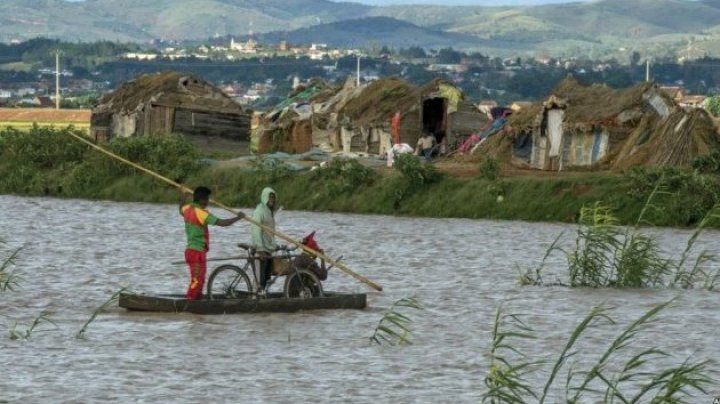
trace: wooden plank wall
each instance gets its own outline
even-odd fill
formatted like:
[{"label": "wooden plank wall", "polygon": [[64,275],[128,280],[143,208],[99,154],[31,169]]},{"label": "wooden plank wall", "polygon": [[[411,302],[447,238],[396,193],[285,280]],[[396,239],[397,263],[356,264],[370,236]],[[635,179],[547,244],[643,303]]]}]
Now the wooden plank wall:
[{"label": "wooden plank wall", "polygon": [[173,127],[175,132],[194,135],[214,136],[218,136],[235,140],[249,141],[250,137],[250,116],[246,114],[243,115],[193,111],[184,109],[176,109],[174,114]]}]

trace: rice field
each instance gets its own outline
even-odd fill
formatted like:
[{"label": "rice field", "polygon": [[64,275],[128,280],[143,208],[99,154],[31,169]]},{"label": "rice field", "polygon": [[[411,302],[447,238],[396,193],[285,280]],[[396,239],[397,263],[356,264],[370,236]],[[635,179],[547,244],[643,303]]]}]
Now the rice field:
[{"label": "rice field", "polygon": [[19,130],[30,130],[35,125],[42,127],[50,127],[63,128],[71,125],[78,129],[89,130],[90,124],[91,110],[73,110],[63,109],[59,110],[43,108],[0,108],[0,128],[5,128],[10,127]]}]

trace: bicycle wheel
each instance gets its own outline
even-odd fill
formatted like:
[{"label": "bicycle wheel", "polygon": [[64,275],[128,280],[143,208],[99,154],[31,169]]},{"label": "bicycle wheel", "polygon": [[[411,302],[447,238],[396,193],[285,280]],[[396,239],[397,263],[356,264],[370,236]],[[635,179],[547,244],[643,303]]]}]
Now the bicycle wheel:
[{"label": "bicycle wheel", "polygon": [[252,290],[250,280],[244,270],[237,266],[228,264],[220,266],[214,269],[208,281],[207,288],[207,294],[211,300],[225,298],[240,298],[252,296]]},{"label": "bicycle wheel", "polygon": [[315,274],[306,270],[297,270],[286,277],[284,288],[285,297],[290,298],[302,298],[321,297],[323,294],[322,284]]}]

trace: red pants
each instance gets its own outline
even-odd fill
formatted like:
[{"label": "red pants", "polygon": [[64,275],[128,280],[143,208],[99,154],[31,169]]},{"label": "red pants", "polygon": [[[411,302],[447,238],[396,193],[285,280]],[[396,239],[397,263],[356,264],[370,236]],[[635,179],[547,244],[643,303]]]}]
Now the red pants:
[{"label": "red pants", "polygon": [[189,249],[185,249],[185,260],[188,265],[190,274],[190,283],[186,294],[186,298],[192,300],[201,299],[204,285],[207,266],[206,261],[206,252]]}]

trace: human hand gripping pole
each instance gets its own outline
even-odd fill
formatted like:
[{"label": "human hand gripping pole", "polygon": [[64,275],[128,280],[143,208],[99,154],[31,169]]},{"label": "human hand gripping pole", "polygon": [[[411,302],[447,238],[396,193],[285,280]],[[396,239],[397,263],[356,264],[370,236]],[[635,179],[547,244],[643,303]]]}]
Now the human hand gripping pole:
[{"label": "human hand gripping pole", "polygon": [[[287,242],[297,246],[306,252],[316,257],[323,259],[336,267],[346,274],[378,291],[382,291],[382,286],[355,272],[346,266],[320,252],[310,248],[282,233],[276,230],[266,226],[244,215],[243,220],[253,224]],[[115,154],[99,146],[87,139],[70,131],[66,131],[69,135],[95,149],[107,155],[131,166],[141,171],[173,186],[178,188],[182,191],[188,192],[192,192],[192,190],[155,172]],[[240,212],[210,198],[210,203],[237,216]]]}]

